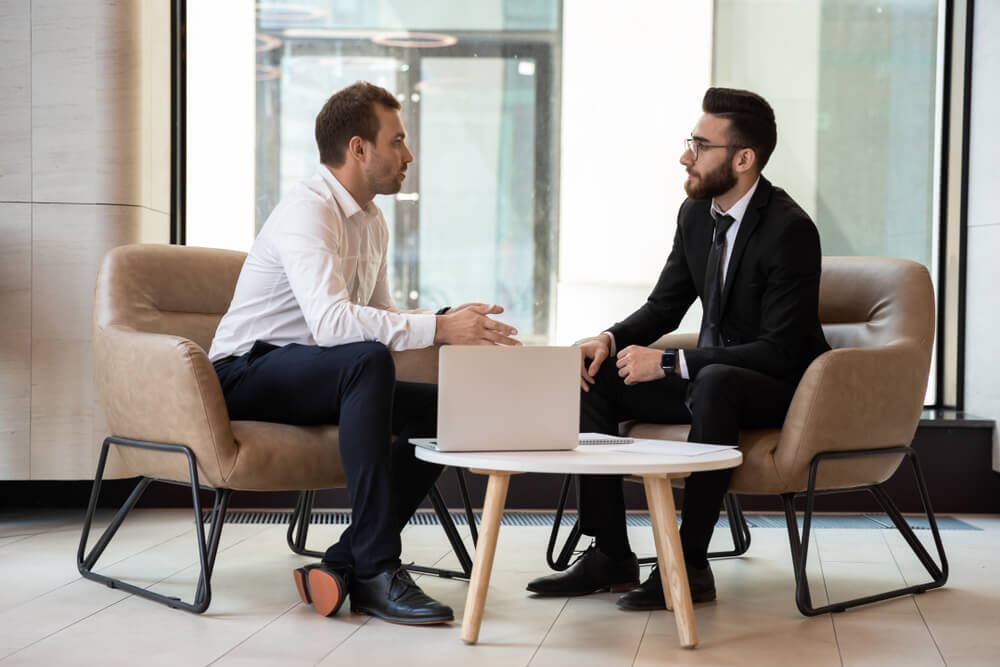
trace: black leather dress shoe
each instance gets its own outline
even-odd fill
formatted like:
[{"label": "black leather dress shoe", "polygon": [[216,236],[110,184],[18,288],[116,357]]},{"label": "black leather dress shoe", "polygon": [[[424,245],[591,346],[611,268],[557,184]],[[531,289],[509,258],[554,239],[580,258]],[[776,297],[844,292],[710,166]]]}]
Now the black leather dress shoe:
[{"label": "black leather dress shoe", "polygon": [[369,578],[354,578],[351,585],[351,611],[369,614],[390,622],[411,625],[438,624],[453,621],[454,614],[451,608],[436,601],[424,593],[413,580],[405,568],[401,566],[393,570],[383,572]]},{"label": "black leather dress shoe", "polygon": [[[637,610],[641,611],[666,609],[665,599],[658,567],[654,567],[650,575],[639,587],[621,596],[616,603],[619,608],[627,610]],[[700,569],[688,566],[687,571],[692,602],[697,603],[714,601],[716,597],[714,578],[710,566]]]},{"label": "black leather dress shoe", "polygon": [[565,571],[532,580],[527,586],[528,591],[541,596],[578,596],[604,591],[618,592],[628,590],[638,584],[638,563],[634,553],[616,560],[611,559],[595,546],[591,546]]}]

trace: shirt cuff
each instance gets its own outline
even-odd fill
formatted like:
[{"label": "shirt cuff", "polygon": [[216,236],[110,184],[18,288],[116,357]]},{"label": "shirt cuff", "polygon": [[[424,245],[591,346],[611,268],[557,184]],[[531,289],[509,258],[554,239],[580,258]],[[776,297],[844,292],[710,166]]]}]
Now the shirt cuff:
[{"label": "shirt cuff", "polygon": [[408,345],[404,348],[419,349],[432,346],[434,342],[436,331],[437,316],[432,313],[422,314],[411,314],[407,316],[411,323],[413,335],[412,341],[412,345]]},{"label": "shirt cuff", "polygon": [[681,377],[684,379],[690,379],[687,366],[686,361],[684,354],[684,350],[677,350],[678,363]]},{"label": "shirt cuff", "polygon": [[609,331],[604,331],[600,334],[607,334],[610,339],[610,348],[609,357],[615,357],[617,353],[616,350],[616,342],[614,334]]}]

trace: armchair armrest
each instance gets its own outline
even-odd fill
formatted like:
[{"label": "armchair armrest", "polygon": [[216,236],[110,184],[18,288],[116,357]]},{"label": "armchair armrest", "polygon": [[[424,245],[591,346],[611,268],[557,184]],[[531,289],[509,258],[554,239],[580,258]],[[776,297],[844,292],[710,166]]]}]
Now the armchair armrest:
[{"label": "armchair armrest", "polygon": [[698,333],[671,333],[663,336],[652,344],[650,347],[662,350],[670,348],[683,349],[693,349],[697,347],[698,337]]},{"label": "armchair armrest", "polygon": [[[885,448],[909,445],[916,431],[928,379],[929,357],[916,345],[905,343],[883,347],[834,349],[821,355],[810,365],[799,384],[786,417],[774,456],[778,473],[788,482],[805,478],[811,459],[820,452]],[[848,465],[830,464],[829,471],[821,476],[821,487],[857,485],[870,482],[872,476],[887,478],[899,463],[899,457],[880,457],[863,464],[853,460],[854,471]]]},{"label": "armchair armrest", "polygon": [[[112,435],[147,441],[184,445],[194,450],[203,483],[221,486],[235,462],[237,449],[220,385],[213,368],[202,348],[190,340],[176,336],[138,332],[117,326],[94,329],[95,379]],[[134,474],[177,480],[188,480],[187,462],[182,457],[154,451],[121,448],[122,458]]]},{"label": "armchair armrest", "polygon": [[396,369],[396,379],[400,381],[438,384],[438,359],[439,345],[433,345],[426,348],[391,352],[394,360]]}]

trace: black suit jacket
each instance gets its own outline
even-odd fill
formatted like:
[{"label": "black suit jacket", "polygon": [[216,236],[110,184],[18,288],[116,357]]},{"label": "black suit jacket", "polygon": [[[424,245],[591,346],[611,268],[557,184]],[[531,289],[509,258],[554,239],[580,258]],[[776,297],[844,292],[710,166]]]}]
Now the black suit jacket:
[{"label": "black suit jacket", "polygon": [[[788,194],[761,177],[740,225],[729,262],[722,295],[720,329],[723,347],[684,350],[685,359],[691,380],[707,365],[717,363],[752,369],[783,380],[797,382],[814,358],[829,348],[818,319],[818,297],[821,268],[821,253],[818,231],[809,217]],[[686,199],[680,208],[673,248],[647,302],[627,318],[609,329],[619,350],[631,344],[646,346],[675,329],[695,298],[706,298],[706,267],[713,234],[713,221],[710,214],[711,202]]]}]

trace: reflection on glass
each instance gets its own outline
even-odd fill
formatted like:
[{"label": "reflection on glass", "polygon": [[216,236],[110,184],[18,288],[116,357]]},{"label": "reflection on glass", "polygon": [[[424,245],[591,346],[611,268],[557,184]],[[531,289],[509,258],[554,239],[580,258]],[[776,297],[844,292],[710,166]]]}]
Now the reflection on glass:
[{"label": "reflection on glass", "polygon": [[[556,1],[499,0],[471,3],[327,0],[322,2],[275,2],[258,5],[258,40],[257,67],[264,75],[257,82],[257,141],[256,218],[258,231],[285,191],[314,171],[319,163],[313,133],[315,115],[331,93],[358,80],[367,80],[391,90],[402,103],[402,115],[414,161],[400,195],[375,198],[390,227],[389,276],[394,300],[399,308],[433,308],[476,300],[505,306],[504,320],[516,326],[528,342],[546,342],[552,334],[549,319],[555,263],[549,241],[557,227],[554,119],[558,112],[558,14]],[[433,43],[418,33],[442,35]]]}]

